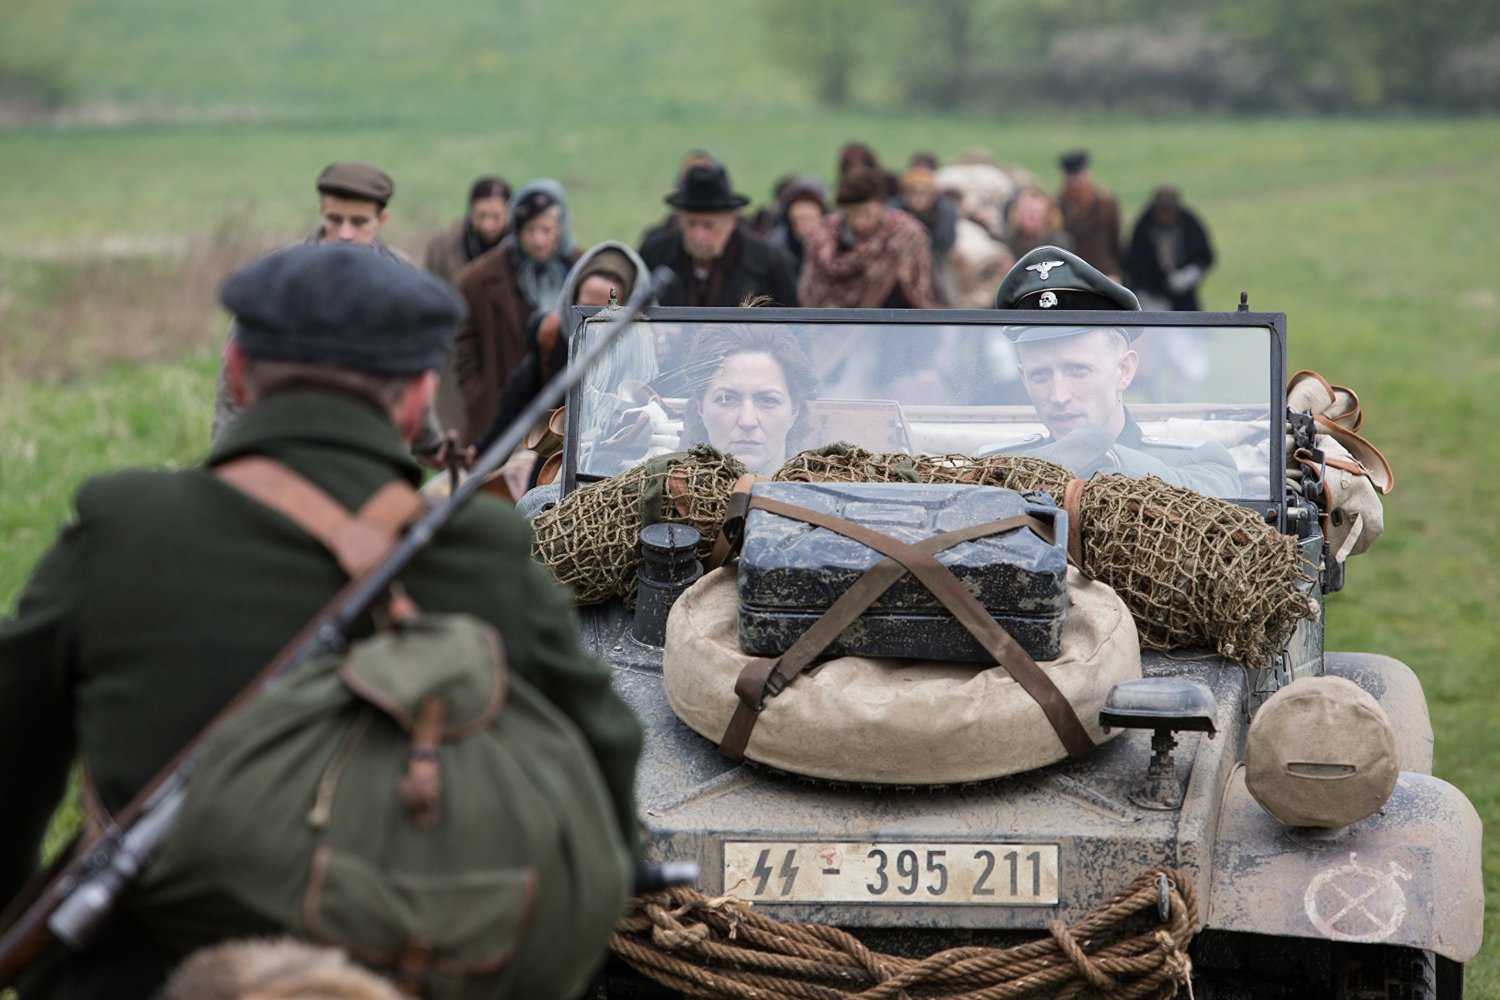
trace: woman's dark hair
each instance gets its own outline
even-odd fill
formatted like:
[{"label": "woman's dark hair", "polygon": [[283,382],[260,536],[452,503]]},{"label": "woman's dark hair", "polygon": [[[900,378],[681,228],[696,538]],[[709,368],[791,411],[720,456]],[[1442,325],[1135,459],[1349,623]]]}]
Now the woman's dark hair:
[{"label": "woman's dark hair", "polygon": [[471,186],[468,201],[470,205],[479,200],[491,197],[499,197],[508,203],[513,193],[510,185],[504,178],[497,175],[486,175],[476,179]]},{"label": "woman's dark hair", "polygon": [[798,409],[798,416],[788,434],[788,451],[804,429],[808,401],[815,397],[817,382],[810,359],[796,337],[784,327],[753,324],[723,324],[707,328],[697,335],[688,349],[684,365],[686,379],[690,387],[690,397],[685,416],[682,441],[684,446],[708,441],[708,433],[701,414],[701,400],[721,367],[728,358],[741,353],[764,353],[777,362],[785,379],[790,400]]}]

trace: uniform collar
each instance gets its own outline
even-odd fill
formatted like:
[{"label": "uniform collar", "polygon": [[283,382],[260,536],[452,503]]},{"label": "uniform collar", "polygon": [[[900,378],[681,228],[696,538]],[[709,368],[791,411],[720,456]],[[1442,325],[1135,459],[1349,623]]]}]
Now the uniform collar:
[{"label": "uniform collar", "polygon": [[335,392],[311,389],[287,391],[264,401],[245,411],[208,457],[206,464],[211,467],[241,455],[256,454],[277,458],[291,451],[326,450],[362,453],[390,465],[393,471],[418,486],[423,476],[389,419],[370,404],[356,397]]}]

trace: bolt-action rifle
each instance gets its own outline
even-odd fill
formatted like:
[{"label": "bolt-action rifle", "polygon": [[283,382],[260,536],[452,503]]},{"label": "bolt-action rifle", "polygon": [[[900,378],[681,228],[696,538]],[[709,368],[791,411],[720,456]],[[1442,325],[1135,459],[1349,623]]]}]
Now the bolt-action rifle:
[{"label": "bolt-action rifle", "polygon": [[[124,890],[145,867],[166,838],[181,808],[203,738],[228,716],[304,662],[344,651],[354,628],[389,590],[411,561],[511,453],[545,412],[562,403],[565,394],[675,277],[669,269],[659,267],[584,351],[555,376],[475,463],[468,478],[458,484],[447,498],[412,523],[384,561],[349,582],[241,693],[219,712],[191,743],[119,813],[108,828],[79,850],[35,891],[29,902],[13,901],[6,914],[10,919],[0,934],[0,988],[12,985],[22,972],[56,945],[80,951],[104,923]],[[642,881],[683,880],[684,873],[644,873]]]}]

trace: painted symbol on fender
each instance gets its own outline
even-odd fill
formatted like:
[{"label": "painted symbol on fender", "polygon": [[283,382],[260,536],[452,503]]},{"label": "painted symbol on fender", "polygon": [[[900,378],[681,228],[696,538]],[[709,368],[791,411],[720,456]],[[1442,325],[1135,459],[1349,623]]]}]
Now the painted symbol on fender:
[{"label": "painted symbol on fender", "polygon": [[1049,290],[1042,293],[1039,299],[1039,307],[1045,309],[1054,307],[1057,303],[1057,296],[1053,291]]},{"label": "painted symbol on fender", "polygon": [[1351,852],[1348,863],[1326,869],[1312,879],[1304,893],[1304,903],[1309,920],[1321,933],[1334,940],[1368,943],[1384,941],[1399,928],[1406,914],[1406,897],[1399,881],[1411,881],[1412,875],[1394,862],[1389,862],[1385,871],[1358,863],[1356,854]]},{"label": "painted symbol on fender", "polygon": [[1058,266],[1062,266],[1064,262],[1060,260],[1053,260],[1051,261],[1043,261],[1028,265],[1026,269],[1037,271],[1040,279],[1044,281],[1048,279],[1050,270]]},{"label": "painted symbol on fender", "polygon": [[816,855],[817,860],[821,866],[823,874],[835,875],[840,873],[842,864],[842,854],[837,848],[830,846],[819,849]]}]

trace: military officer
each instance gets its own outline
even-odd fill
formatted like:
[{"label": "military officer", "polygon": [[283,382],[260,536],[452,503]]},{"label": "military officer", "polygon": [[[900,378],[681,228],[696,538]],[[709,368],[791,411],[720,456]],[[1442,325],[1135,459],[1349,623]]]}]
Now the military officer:
[{"label": "military officer", "polygon": [[[42,834],[64,793],[71,764],[80,759],[104,810],[119,811],[348,581],[321,542],[217,478],[215,467],[242,456],[272,457],[353,510],[391,480],[421,481],[408,444],[420,426],[460,316],[461,301],[440,279],[360,246],[311,244],[287,248],[251,264],[225,282],[221,296],[240,328],[225,357],[230,390],[247,409],[201,466],[177,470],[125,470],[89,480],[77,491],[72,517],[32,573],[10,618],[0,618],[0,863],[0,905],[13,897],[37,866]],[[499,628],[510,666],[575,724],[598,762],[624,846],[639,845],[632,784],[642,736],[636,719],[611,689],[609,669],[580,650],[566,597],[529,555],[529,530],[511,508],[479,495],[453,517],[403,573],[404,588],[424,611],[470,613]],[[52,962],[22,991],[26,997],[143,997],[153,995],[180,956],[127,919],[115,919],[87,955]]]},{"label": "military officer", "polygon": [[[1225,446],[1211,442],[1194,446],[1145,438],[1122,398],[1138,371],[1140,357],[1131,345],[1141,331],[1103,318],[1097,326],[1015,326],[1006,331],[1015,344],[1021,382],[1048,434],[989,452],[1020,453],[1048,459],[1083,477],[1098,471],[1123,471],[1137,476],[1154,475],[1170,483],[1222,498],[1240,496],[1241,486],[1236,464]],[[1140,309],[1135,295],[1071,252],[1044,245],[1024,255],[1005,276],[997,292],[996,306],[1001,310],[1059,309],[1115,311]]]}]

